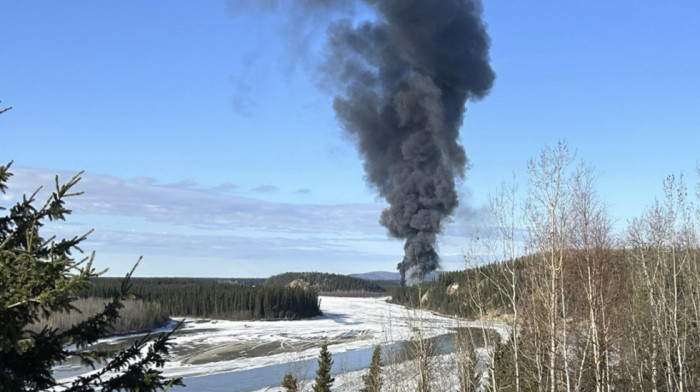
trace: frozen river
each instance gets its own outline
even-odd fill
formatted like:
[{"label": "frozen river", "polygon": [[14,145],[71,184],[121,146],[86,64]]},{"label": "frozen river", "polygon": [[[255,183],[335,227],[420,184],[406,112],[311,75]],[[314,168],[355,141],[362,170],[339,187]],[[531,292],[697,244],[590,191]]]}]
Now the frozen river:
[{"label": "frozen river", "polygon": [[[439,341],[456,329],[478,325],[424,311],[407,309],[402,306],[387,303],[385,298],[320,297],[323,316],[310,319],[291,321],[234,321],[187,319],[182,329],[176,334],[170,360],[164,369],[165,376],[182,376],[188,387],[183,390],[202,391],[249,391],[278,386],[285,372],[289,371],[301,378],[312,378],[316,367],[316,360],[322,340],[326,339],[334,360],[333,371],[337,373],[349,373],[368,367],[374,345],[383,345],[385,354],[401,355],[401,342],[411,339],[419,329],[424,338],[435,337]],[[57,378],[75,375],[78,369],[67,366],[57,369]],[[128,337],[106,339],[103,344],[117,345],[126,343]]]}]

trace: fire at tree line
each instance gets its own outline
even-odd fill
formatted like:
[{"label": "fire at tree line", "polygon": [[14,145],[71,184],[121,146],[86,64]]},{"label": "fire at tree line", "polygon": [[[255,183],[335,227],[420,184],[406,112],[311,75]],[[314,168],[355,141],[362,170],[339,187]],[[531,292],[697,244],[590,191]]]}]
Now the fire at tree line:
[{"label": "fire at tree line", "polygon": [[[98,374],[79,378],[63,390],[157,390],[181,384],[181,379],[164,379],[159,371],[166,360],[171,332],[135,342],[134,346],[115,353],[84,350],[98,339],[119,331],[151,329],[162,325],[171,314],[230,319],[294,319],[319,315],[318,291],[389,294],[396,303],[470,319],[499,320],[510,325],[510,339],[501,342],[494,334],[487,335],[488,354],[485,358],[453,356],[461,375],[459,390],[528,391],[689,391],[700,389],[700,270],[698,230],[700,186],[695,192],[688,189],[682,176],[668,176],[663,182],[664,199],[655,201],[642,216],[631,221],[623,234],[613,235],[610,217],[595,190],[592,171],[586,165],[575,163],[565,143],[559,143],[528,163],[529,184],[524,205],[518,201],[516,185],[504,185],[490,197],[491,230],[489,235],[474,239],[480,255],[464,252],[468,267],[463,271],[441,273],[435,281],[410,286],[384,285],[339,275],[311,273],[284,274],[267,280],[176,279],[98,278],[91,266],[92,256],[75,259],[76,248],[86,237],[59,240],[41,237],[40,228],[49,220],[65,219],[70,212],[65,207],[65,199],[72,197],[79,175],[57,186],[47,203],[40,203],[30,194],[0,217],[0,273],[2,277],[0,328],[0,385],[3,390],[51,390],[57,387],[50,370],[71,355],[79,355],[86,364],[101,362],[108,363]],[[421,362],[430,371],[420,372],[417,387],[420,391],[435,390],[442,375],[430,355]],[[11,167],[0,166],[0,189],[4,192],[10,183]],[[325,343],[319,358],[319,372],[325,372],[332,362]],[[285,389],[294,391],[298,381],[290,373],[284,380]],[[383,378],[380,360],[370,370],[377,381]],[[46,317],[62,318],[64,324],[47,324]],[[375,387],[392,392],[392,384],[374,383]],[[332,379],[329,375],[322,390],[330,390]],[[78,319],[75,307],[87,309]]]}]

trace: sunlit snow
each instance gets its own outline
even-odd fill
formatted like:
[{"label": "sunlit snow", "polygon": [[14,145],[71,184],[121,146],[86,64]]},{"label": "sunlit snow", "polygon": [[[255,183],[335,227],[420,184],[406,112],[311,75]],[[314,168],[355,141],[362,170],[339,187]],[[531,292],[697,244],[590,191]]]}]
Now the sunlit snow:
[{"label": "sunlit snow", "polygon": [[[372,348],[376,345],[388,346],[414,338],[418,332],[425,338],[436,337],[447,334],[461,327],[481,327],[481,322],[470,322],[438,315],[428,311],[414,310],[386,302],[387,298],[320,297],[323,315],[312,319],[289,321],[233,321],[198,319],[186,319],[184,325],[174,338],[171,358],[164,368],[164,375],[184,377],[189,390],[214,391],[249,391],[269,387],[278,386],[285,372],[290,371],[302,377],[312,377],[321,343],[325,338],[334,359],[334,372],[352,376],[368,366]],[[76,375],[75,371],[62,367],[57,369],[56,376],[68,378]],[[127,341],[130,337],[119,337],[105,340],[103,344],[115,345]],[[500,324],[489,325],[503,335],[506,329]]]}]

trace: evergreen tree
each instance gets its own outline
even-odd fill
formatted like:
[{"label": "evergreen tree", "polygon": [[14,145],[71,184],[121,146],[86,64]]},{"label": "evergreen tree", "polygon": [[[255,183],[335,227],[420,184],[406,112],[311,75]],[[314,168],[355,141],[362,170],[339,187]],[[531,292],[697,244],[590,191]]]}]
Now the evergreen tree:
[{"label": "evergreen tree", "polygon": [[[254,287],[204,278],[133,278],[132,293],[148,302],[157,302],[167,313],[188,316],[236,320],[245,319],[296,319],[316,316],[320,314],[317,292],[300,288],[259,286]],[[108,297],[119,292],[121,281],[117,278],[100,278],[91,280],[92,287],[79,293],[83,297]]]},{"label": "evergreen tree", "polygon": [[[529,377],[521,377],[518,390],[515,377],[514,344],[512,336],[503,342],[499,340],[495,344],[493,356],[495,356],[493,374],[498,382],[498,391],[509,392],[534,392],[540,390],[540,382],[537,378],[537,374],[536,367],[526,358],[520,358],[521,362],[521,370],[526,370],[522,373]],[[523,337],[530,340],[532,337],[528,334]],[[520,343],[517,349],[522,350]],[[519,343],[523,341],[519,339]]]},{"label": "evergreen tree", "polygon": [[327,342],[324,338],[319,355],[318,368],[316,372],[317,375],[314,382],[313,389],[314,392],[331,392],[330,388],[335,380],[334,377],[331,377],[330,371],[333,364],[331,353],[328,351]]},{"label": "evergreen tree", "polygon": [[281,386],[286,389],[284,390],[287,392],[297,392],[299,391],[299,387],[298,382],[295,377],[290,373],[292,372],[287,372],[284,377]]},{"label": "evergreen tree", "polygon": [[380,373],[381,359],[381,348],[378,344],[374,349],[369,370],[367,374],[362,377],[364,384],[364,388],[361,389],[361,392],[380,392],[382,385],[382,381]]},{"label": "evergreen tree", "polygon": [[[23,199],[11,208],[5,216],[0,216],[0,391],[54,391],[57,387],[64,391],[123,390],[152,391],[172,385],[182,385],[181,379],[169,380],[163,378],[159,369],[165,362],[164,355],[168,353],[170,333],[141,339],[115,355],[87,348],[105,335],[118,316],[124,300],[129,294],[131,272],[122,282],[120,292],[101,312],[63,331],[47,326],[37,333],[28,327],[50,313],[75,311],[72,303],[77,297],[77,293],[89,285],[89,279],[98,275],[92,267],[93,255],[76,261],[71,252],[80,251],[79,245],[88,235],[58,241],[53,238],[41,238],[40,229],[47,221],[62,220],[71,212],[65,205],[66,198],[81,194],[72,190],[81,177],[77,175],[61,186],[56,178],[56,189],[44,204],[36,205],[37,191]],[[77,356],[87,367],[99,362],[106,363],[102,369],[58,387],[51,370],[70,356]],[[0,167],[0,193],[5,193],[10,173],[10,164]]]}]

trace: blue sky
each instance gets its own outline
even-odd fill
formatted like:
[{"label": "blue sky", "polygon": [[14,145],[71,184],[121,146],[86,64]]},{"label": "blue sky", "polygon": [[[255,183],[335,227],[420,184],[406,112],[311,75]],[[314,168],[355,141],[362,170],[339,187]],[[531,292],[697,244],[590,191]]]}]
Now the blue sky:
[{"label": "blue sky", "polygon": [[[110,275],[123,275],[140,254],[145,257],[138,274],[164,276],[264,276],[291,270],[314,270],[343,273],[394,269],[403,252],[401,241],[388,238],[377,220],[384,205],[363,179],[362,163],[350,139],[335,121],[331,98],[318,72],[328,15],[304,18],[282,5],[272,10],[221,1],[184,1],[62,2],[6,2],[0,15],[0,105],[15,107],[0,117],[0,160],[13,160],[15,173],[3,205],[40,184],[50,184],[55,173],[66,179],[78,170],[86,170],[79,188],[86,192],[72,204],[74,215],[68,222],[47,228],[68,235],[96,228],[85,248],[97,250],[97,266],[110,268]],[[461,253],[490,191],[513,174],[525,185],[525,163],[545,146],[564,138],[580,157],[597,169],[600,192],[620,230],[660,193],[662,177],[683,171],[692,182],[700,152],[700,4],[690,1],[659,2],[599,1],[576,4],[558,1],[517,2],[487,1],[483,13],[491,39],[491,60],[497,77],[489,97],[468,104],[460,138],[472,165],[460,187],[462,205],[440,241],[444,269],[463,268]],[[359,19],[372,15],[361,7],[348,7],[341,12]]]}]

